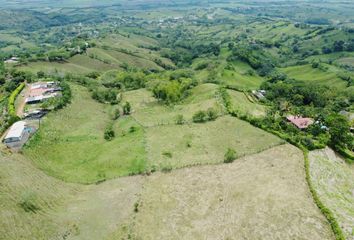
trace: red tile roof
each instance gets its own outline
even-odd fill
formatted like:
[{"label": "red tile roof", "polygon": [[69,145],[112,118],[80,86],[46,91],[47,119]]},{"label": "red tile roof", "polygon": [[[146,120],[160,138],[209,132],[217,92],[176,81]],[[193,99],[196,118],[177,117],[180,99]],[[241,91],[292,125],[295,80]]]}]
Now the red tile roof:
[{"label": "red tile roof", "polygon": [[305,129],[314,123],[314,120],[311,118],[306,118],[299,116],[288,116],[287,119],[290,122],[300,129]]}]

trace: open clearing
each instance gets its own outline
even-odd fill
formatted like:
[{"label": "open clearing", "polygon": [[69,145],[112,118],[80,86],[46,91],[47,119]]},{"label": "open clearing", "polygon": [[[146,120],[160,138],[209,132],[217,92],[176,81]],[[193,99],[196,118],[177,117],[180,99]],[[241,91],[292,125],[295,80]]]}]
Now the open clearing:
[{"label": "open clearing", "polygon": [[[58,112],[48,114],[44,119],[39,131],[24,150],[25,155],[29,157],[39,168],[47,172],[48,174],[70,182],[91,183],[100,180],[140,173],[145,169],[145,165],[146,159],[145,155],[143,129],[131,118],[127,117],[121,118],[113,123],[115,128],[117,137],[110,141],[106,141],[103,136],[105,128],[111,121],[109,117],[110,106],[98,103],[92,99],[88,91],[83,87],[72,84],[73,97],[72,104]],[[129,131],[133,125],[135,129],[134,133]]]},{"label": "open clearing", "polygon": [[172,125],[152,127],[146,130],[148,161],[149,166],[153,166],[159,168],[177,168],[200,164],[213,164],[223,162],[225,153],[229,147],[236,151],[238,156],[255,153],[283,143],[281,139],[264,131],[254,127],[248,123],[229,116],[225,116],[214,121],[203,124]]},{"label": "open clearing", "polygon": [[337,86],[335,87],[340,88],[345,89],[347,84],[347,83],[339,78],[336,73],[331,71],[331,70],[324,71],[317,68],[313,68],[311,65],[304,65],[300,66],[295,66],[279,69],[282,71],[286,74],[291,78],[302,81],[315,83],[329,86],[330,87]]},{"label": "open clearing", "polygon": [[224,114],[223,108],[217,95],[218,86],[214,84],[203,84],[192,89],[190,95],[181,103],[177,105],[169,106],[159,102],[152,95],[152,93],[145,89],[131,91],[124,93],[123,100],[131,103],[133,112],[132,115],[134,119],[145,127],[157,126],[158,125],[175,124],[176,116],[180,114],[183,115],[186,121],[190,122],[192,121],[192,117],[198,110],[206,110],[210,108],[217,110],[220,115]]},{"label": "open clearing", "polygon": [[254,103],[249,101],[245,95],[245,93],[231,90],[227,90],[227,92],[230,96],[231,100],[231,103],[234,109],[239,111],[243,114],[248,114],[255,117],[264,117],[266,114],[266,106],[260,104]]},{"label": "open clearing", "polygon": [[[85,186],[81,185],[68,184],[54,178],[48,176],[33,166],[29,160],[20,155],[14,155],[10,156],[2,153],[0,157],[0,177],[1,181],[0,188],[0,240],[16,239],[33,240],[44,240],[51,239],[55,240],[70,239],[94,240],[99,239],[103,239],[108,235],[112,233],[127,220],[134,208],[133,205],[137,200],[138,194],[141,190],[143,177],[139,176],[126,178],[121,178],[98,185]],[[26,212],[21,205],[24,201],[27,207],[33,205],[38,209],[34,212]]]},{"label": "open clearing", "polygon": [[[131,117],[122,117],[112,123],[117,136],[111,141],[106,141],[103,137],[106,126],[111,122],[110,118],[111,106],[98,103],[92,99],[88,91],[83,87],[72,84],[73,96],[72,104],[60,111],[48,114],[41,123],[41,128],[24,150],[24,154],[40,168],[49,174],[68,182],[91,183],[107,179],[141,173],[154,169],[177,168],[200,164],[210,164],[223,162],[224,155],[229,147],[235,149],[238,157],[248,154],[256,153],[282,143],[282,140],[243,121],[228,116],[220,117],[215,121],[202,124],[188,123],[184,125],[175,125],[175,118],[177,114],[183,114],[186,120],[190,123],[193,114],[201,109],[205,110],[212,107],[218,110],[219,114],[223,114],[223,109],[216,96],[217,86],[213,84],[205,84],[195,88],[187,99],[180,105],[169,108],[156,101],[147,90],[140,90],[129,92],[126,99],[132,102],[133,113]],[[134,131],[130,130],[134,127]]]},{"label": "open clearing", "polygon": [[354,169],[352,165],[348,165],[343,159],[335,154],[330,148],[325,148],[327,149],[312,151],[309,156],[310,158],[310,170],[312,181],[316,190],[318,193],[320,198],[327,207],[333,212],[345,234],[348,240],[354,240]]},{"label": "open clearing", "polygon": [[143,239],[147,240],[164,239],[263,239],[301,239],[318,240],[333,239],[332,233],[325,219],[314,204],[305,179],[303,156],[301,151],[291,145],[285,145],[276,147],[255,155],[236,160],[233,164],[197,167],[178,170],[167,174],[161,173],[154,174],[146,179],[139,203],[138,212],[131,218],[131,222],[120,229],[109,239]]},{"label": "open clearing", "polygon": [[[272,148],[261,153],[241,158],[230,164],[195,167],[182,169],[167,173],[156,173],[150,176],[137,176],[120,178],[97,185],[81,185],[64,183],[45,174],[32,165],[31,161],[18,154],[10,155],[2,153],[0,160],[0,175],[1,181],[0,190],[0,239],[22,239],[31,240],[46,239],[89,240],[104,239],[108,240],[125,239],[259,239],[303,239],[320,240],[333,239],[331,231],[326,221],[314,204],[305,181],[302,152],[293,146],[287,144]],[[38,208],[35,212],[27,212],[19,205],[24,199]],[[27,199],[28,194],[33,197]]]}]

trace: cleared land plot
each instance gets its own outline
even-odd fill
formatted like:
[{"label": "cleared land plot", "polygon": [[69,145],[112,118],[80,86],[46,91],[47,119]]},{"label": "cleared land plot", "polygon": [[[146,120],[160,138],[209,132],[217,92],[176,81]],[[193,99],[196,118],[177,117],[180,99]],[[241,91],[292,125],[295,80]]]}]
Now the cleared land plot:
[{"label": "cleared land plot", "polygon": [[282,71],[290,77],[295,79],[298,80],[311,83],[316,83],[329,86],[330,87],[337,86],[338,88],[342,88],[342,89],[346,87],[347,83],[339,78],[336,73],[328,70],[329,71],[324,71],[317,68],[312,68],[312,66],[310,65],[304,65],[300,66],[295,66],[279,69]]},{"label": "cleared land plot", "polygon": [[248,64],[241,61],[235,61],[232,65],[234,68],[234,70],[230,70],[226,69],[223,70],[221,75],[221,79],[223,83],[232,87],[235,87],[239,89],[247,90],[251,90],[258,89],[261,84],[264,80],[259,76],[255,73],[251,76],[248,72],[250,71],[255,72]]},{"label": "cleared land plot", "polygon": [[348,240],[354,240],[354,170],[353,166],[349,165],[341,158],[334,153],[332,149],[327,148],[323,150],[318,150],[310,152],[309,159],[310,157],[310,173],[314,186],[325,206],[326,206],[333,212],[345,234]]},{"label": "cleared land plot", "polygon": [[203,124],[173,125],[151,127],[146,130],[146,135],[148,158],[148,162],[149,166],[154,166],[158,168],[177,168],[200,164],[211,164],[223,162],[225,153],[229,147],[236,151],[238,156],[242,156],[248,154],[256,153],[282,143],[282,140],[264,131],[254,127],[247,123],[236,118],[226,116],[220,118],[215,121]]},{"label": "cleared land plot", "polygon": [[146,179],[136,215],[132,218],[131,222],[115,234],[111,239],[129,239],[128,234],[133,239],[153,240],[158,239],[253,239],[301,239],[316,240],[333,239],[330,227],[314,203],[305,180],[303,156],[301,151],[290,145],[283,145],[268,150],[258,154],[240,159],[231,164],[198,167],[178,170],[168,174],[158,173]]},{"label": "cleared land plot", "polygon": [[[132,118],[128,117],[121,118],[113,124],[116,132],[116,137],[111,141],[106,141],[103,136],[106,127],[111,120],[109,118],[109,106],[98,103],[92,99],[89,92],[85,88],[72,84],[73,96],[72,104],[60,111],[49,114],[44,120],[38,133],[30,143],[24,150],[25,155],[32,159],[35,164],[49,174],[64,180],[72,182],[91,183],[98,180],[107,179],[132,174],[140,173],[145,169],[146,157],[144,146],[144,134],[143,130]],[[131,133],[130,128],[134,126],[135,131]]]},{"label": "cleared land plot", "polygon": [[11,239],[24,239],[28,240],[47,239],[51,235],[55,233],[58,226],[45,212],[47,212],[63,203],[76,194],[78,188],[72,185],[65,184],[58,180],[50,177],[35,167],[26,159],[22,156],[17,154],[10,156],[0,152],[0,177],[1,181],[0,188],[0,239],[6,240]]},{"label": "cleared land plot", "polygon": [[198,110],[206,110],[209,108],[214,108],[221,116],[224,112],[222,105],[221,105],[217,95],[218,86],[214,84],[203,84],[194,88],[191,92],[189,97],[180,104],[171,106],[167,106],[164,104],[157,101],[148,90],[144,89],[126,92],[123,97],[123,101],[128,101],[131,103],[133,112],[132,114],[133,118],[145,127],[157,126],[158,125],[174,124],[177,115],[182,114],[185,120],[190,122],[192,121],[192,117]]},{"label": "cleared land plot", "polygon": [[73,63],[67,63],[47,62],[34,62],[32,63],[27,64],[29,65],[21,66],[20,69],[27,71],[29,71],[35,73],[39,71],[43,71],[48,74],[53,74],[58,72],[67,73],[72,73],[85,74],[93,71],[85,66],[81,66]]},{"label": "cleared land plot", "polygon": [[354,67],[354,57],[345,57],[347,58],[342,58],[337,60],[336,62],[339,64],[345,65],[349,66]]},{"label": "cleared land plot", "polygon": [[234,109],[239,111],[244,114],[248,114],[253,116],[256,117],[261,117],[266,115],[266,106],[255,103],[249,101],[243,92],[240,92],[231,90],[227,90],[227,91],[231,98],[231,103]]},{"label": "cleared land plot", "polygon": [[[31,162],[20,155],[7,156],[1,153],[0,160],[0,177],[1,181],[0,188],[0,239],[6,240],[15,239],[37,240],[42,239],[76,239],[89,240],[104,239],[125,223],[134,210],[134,204],[138,199],[144,177],[139,176],[133,177],[121,178],[98,185],[87,186],[64,183],[47,175],[33,166]],[[24,207],[35,207],[35,212],[25,212]]]}]

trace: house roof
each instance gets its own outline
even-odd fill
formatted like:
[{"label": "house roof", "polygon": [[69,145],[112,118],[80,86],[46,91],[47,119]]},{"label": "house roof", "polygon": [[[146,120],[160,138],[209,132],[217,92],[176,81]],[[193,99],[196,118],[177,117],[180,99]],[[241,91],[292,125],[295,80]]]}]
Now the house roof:
[{"label": "house roof", "polygon": [[294,125],[300,129],[305,129],[314,123],[314,120],[311,118],[306,118],[298,116],[288,116],[287,119],[289,121],[294,124]]},{"label": "house roof", "polygon": [[19,138],[21,137],[26,125],[26,122],[22,121],[20,121],[15,123],[11,126],[11,127],[6,136],[5,139],[14,138]]}]

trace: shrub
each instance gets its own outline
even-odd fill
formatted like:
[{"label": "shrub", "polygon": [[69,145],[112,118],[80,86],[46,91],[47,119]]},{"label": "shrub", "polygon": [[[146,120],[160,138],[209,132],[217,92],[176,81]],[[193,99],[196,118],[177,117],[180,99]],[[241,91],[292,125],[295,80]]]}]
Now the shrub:
[{"label": "shrub", "polygon": [[110,124],[105,130],[104,135],[104,139],[108,141],[110,141],[115,137],[115,133],[113,129],[113,126]]},{"label": "shrub", "polygon": [[183,115],[179,114],[178,116],[177,114],[175,121],[177,125],[183,125],[185,123],[185,119],[184,119]]},{"label": "shrub", "polygon": [[32,212],[34,213],[40,210],[40,208],[37,203],[37,197],[35,193],[30,191],[26,191],[28,192],[23,193],[21,197],[20,203],[19,204],[22,209],[27,212]]},{"label": "shrub", "polygon": [[131,133],[136,132],[137,128],[135,126],[131,126],[129,129],[130,134]]},{"label": "shrub", "polygon": [[129,115],[131,112],[131,106],[129,102],[126,102],[123,107],[123,111],[124,115]]},{"label": "shrub", "polygon": [[117,120],[121,115],[119,107],[118,109],[117,107],[114,111],[113,116],[113,120]]},{"label": "shrub", "polygon": [[196,112],[193,116],[193,122],[198,123],[202,123],[207,121],[207,115],[205,111],[200,111]]},{"label": "shrub", "polygon": [[224,163],[232,163],[236,158],[236,151],[230,148],[229,147],[224,156]]},{"label": "shrub", "polygon": [[172,158],[172,153],[168,151],[166,151],[161,154],[164,156],[170,158]]},{"label": "shrub", "polygon": [[218,115],[217,111],[215,109],[211,108],[209,108],[206,113],[207,115],[207,117],[209,121],[213,121],[217,119]]},{"label": "shrub", "polygon": [[172,171],[172,166],[168,165],[167,166],[163,166],[161,169],[161,170],[163,173],[167,173]]},{"label": "shrub", "polygon": [[139,204],[137,201],[134,205],[134,211],[136,214],[139,210]]}]

